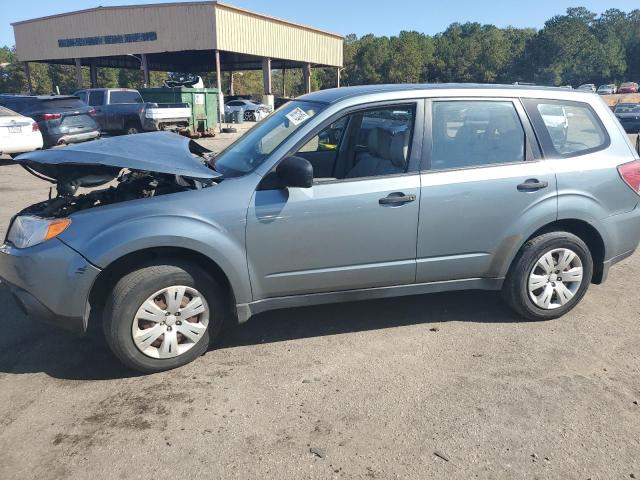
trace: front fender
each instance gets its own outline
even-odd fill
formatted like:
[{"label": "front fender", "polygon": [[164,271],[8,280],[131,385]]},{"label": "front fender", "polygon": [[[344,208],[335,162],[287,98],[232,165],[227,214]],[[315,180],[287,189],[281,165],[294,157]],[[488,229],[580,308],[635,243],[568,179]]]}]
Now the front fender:
[{"label": "front fender", "polygon": [[248,275],[244,236],[244,218],[238,218],[236,222],[232,222],[232,228],[226,228],[219,223],[215,223],[191,211],[188,215],[165,213],[148,214],[144,216],[131,216],[119,219],[115,218],[109,222],[91,222],[93,215],[85,215],[73,220],[74,224],[67,235],[61,235],[60,239],[83,256],[94,265],[104,268],[123,256],[143,250],[162,247],[187,249],[206,256],[216,263],[226,275],[238,302],[251,302],[251,289]]}]

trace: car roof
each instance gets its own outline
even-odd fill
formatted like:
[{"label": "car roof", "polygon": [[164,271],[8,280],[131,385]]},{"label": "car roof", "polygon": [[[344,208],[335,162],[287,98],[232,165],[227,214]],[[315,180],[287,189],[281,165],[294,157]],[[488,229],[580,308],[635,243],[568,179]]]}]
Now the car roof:
[{"label": "car roof", "polygon": [[[534,96],[538,93],[546,92],[545,97],[556,97],[564,99],[579,98],[585,99],[584,95],[592,95],[592,94],[560,87],[539,86],[527,85],[495,84],[449,83],[440,84],[386,84],[344,87],[321,90],[298,97],[298,100],[310,101],[329,104],[334,103],[350,98],[368,95],[377,94],[407,92],[436,92],[440,90],[460,90],[471,93],[478,92],[490,93],[492,91],[508,91],[510,95],[519,96]],[[558,95],[548,95],[553,92]]]}]

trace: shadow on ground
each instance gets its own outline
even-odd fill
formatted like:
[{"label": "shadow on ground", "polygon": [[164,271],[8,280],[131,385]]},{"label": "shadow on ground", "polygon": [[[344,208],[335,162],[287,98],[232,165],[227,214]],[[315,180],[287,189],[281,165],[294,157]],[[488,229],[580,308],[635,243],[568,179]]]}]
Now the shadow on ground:
[{"label": "shadow on ground", "polygon": [[[214,348],[222,349],[322,336],[391,328],[420,324],[454,321],[488,323],[504,323],[521,321],[503,303],[498,292],[466,291],[369,301],[316,306],[269,312],[255,316],[246,324],[239,326],[227,326]],[[0,284],[0,305],[6,313],[2,319],[4,335],[0,337],[0,373],[21,374],[42,372],[55,378],[79,380],[95,380],[131,377],[137,374],[121,366],[98,335],[87,337],[75,337],[43,324],[30,320],[20,311],[6,288]]]}]

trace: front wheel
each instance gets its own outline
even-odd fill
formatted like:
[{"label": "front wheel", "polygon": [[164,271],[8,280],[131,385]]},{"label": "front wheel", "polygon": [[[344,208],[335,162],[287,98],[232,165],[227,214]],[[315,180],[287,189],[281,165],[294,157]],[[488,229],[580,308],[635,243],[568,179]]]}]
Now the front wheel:
[{"label": "front wheel", "polygon": [[593,273],[593,259],[587,246],[579,237],[567,232],[551,232],[539,236],[527,242],[516,257],[503,286],[503,295],[507,303],[520,315],[531,320],[543,320],[557,318],[565,314],[577,305],[585,294],[591,281]]},{"label": "front wheel", "polygon": [[109,296],[105,306],[103,328],[106,340],[112,351],[125,365],[144,373],[151,373],[172,369],[191,362],[206,351],[211,341],[218,333],[223,322],[225,305],[219,285],[203,270],[194,264],[174,262],[170,264],[145,266],[126,275],[118,281]]}]

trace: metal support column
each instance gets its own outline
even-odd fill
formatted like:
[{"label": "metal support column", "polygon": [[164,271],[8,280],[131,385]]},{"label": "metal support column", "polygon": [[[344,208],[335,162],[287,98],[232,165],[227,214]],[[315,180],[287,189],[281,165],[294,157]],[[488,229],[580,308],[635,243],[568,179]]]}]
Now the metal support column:
[{"label": "metal support column", "polygon": [[343,70],[339,67],[337,67],[336,70],[336,87],[339,88],[340,88],[341,76],[341,70]]},{"label": "metal support column", "polygon": [[91,88],[96,88],[98,87],[97,74],[97,66],[95,62],[95,60],[91,60],[90,63],[90,80]]},{"label": "metal support column", "polygon": [[272,95],[272,86],[271,63],[271,58],[263,58],[262,61],[263,84],[264,90],[264,95]]},{"label": "metal support column", "polygon": [[311,93],[311,64],[308,63],[303,66],[303,80],[304,92],[307,93]]},{"label": "metal support column", "polygon": [[24,73],[26,78],[27,84],[28,93],[31,95],[33,94],[33,88],[31,79],[29,62],[24,62]]},{"label": "metal support column", "polygon": [[286,98],[286,69],[284,66],[282,69],[282,96]]},{"label": "metal support column", "polygon": [[141,54],[141,68],[143,72],[143,87],[147,89],[150,85],[150,80],[148,64],[146,54]]},{"label": "metal support column", "polygon": [[224,100],[222,92],[221,71],[220,53],[219,50],[215,50],[215,56],[216,78],[216,87],[218,90],[218,95],[219,123],[218,121],[219,128],[222,128],[222,123],[224,120]]},{"label": "metal support column", "polygon": [[235,95],[234,82],[234,73],[236,72],[230,71],[229,74],[229,94],[230,96],[234,96]]},{"label": "metal support column", "polygon": [[76,84],[78,89],[82,89],[83,87],[83,81],[82,70],[81,59],[79,58],[75,58],[76,80]]}]

